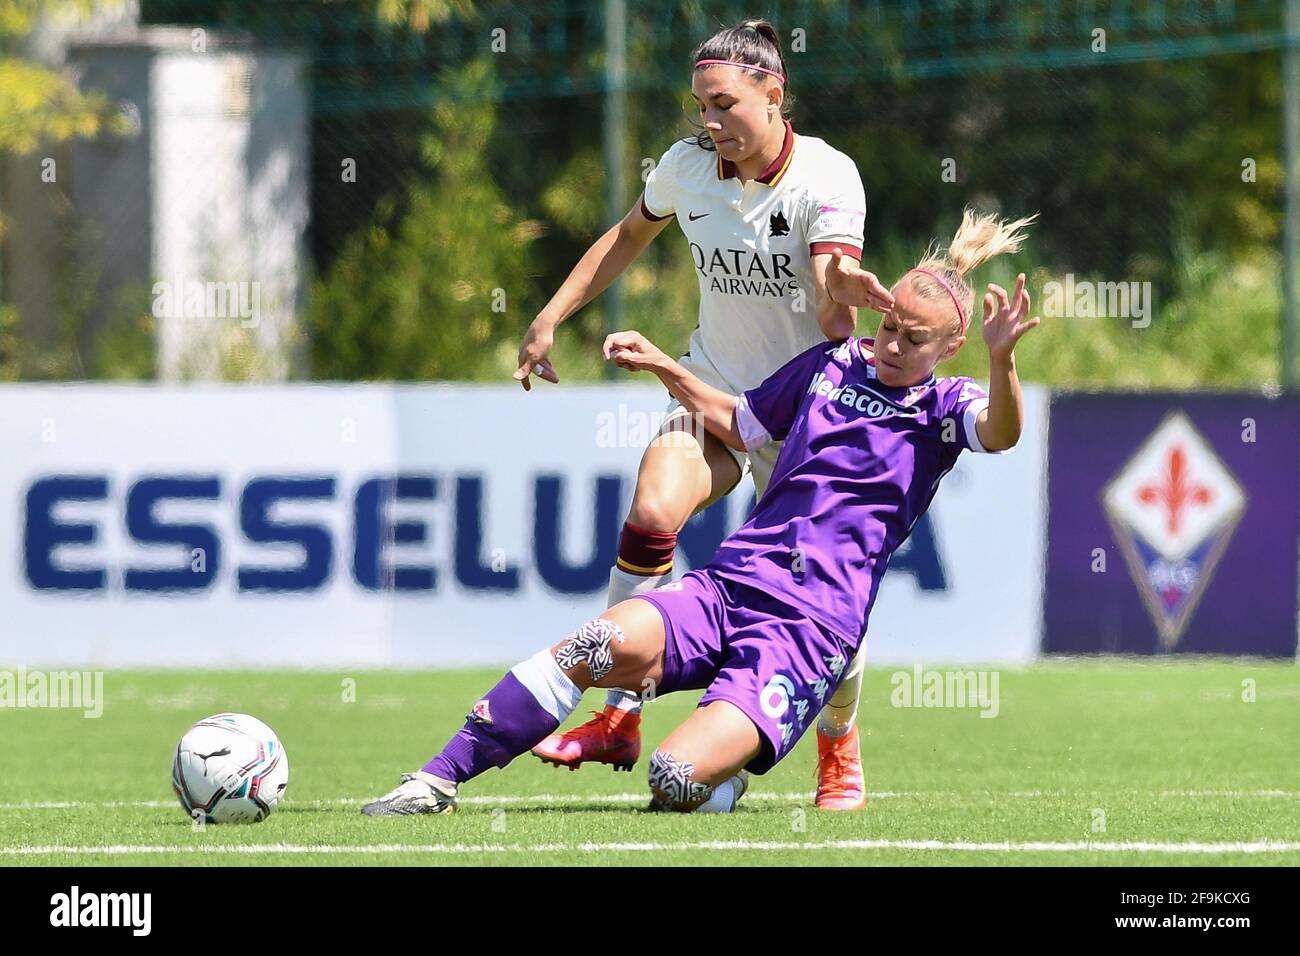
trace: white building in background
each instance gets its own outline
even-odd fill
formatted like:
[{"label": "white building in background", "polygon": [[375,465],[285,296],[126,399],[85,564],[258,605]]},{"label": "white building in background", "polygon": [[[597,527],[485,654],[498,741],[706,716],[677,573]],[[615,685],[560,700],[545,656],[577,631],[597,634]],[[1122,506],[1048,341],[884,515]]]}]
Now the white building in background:
[{"label": "white building in background", "polygon": [[[6,157],[1,195],[9,227],[4,240],[3,299],[19,308],[21,335],[35,343],[55,343],[72,299],[89,303],[78,339],[90,349],[98,331],[124,316],[152,315],[156,321],[158,375],[169,381],[231,377],[273,380],[286,378],[294,364],[296,317],[305,300],[309,173],[309,103],[304,58],[296,52],[265,48],[250,38],[182,26],[138,27],[131,3],[80,25],[48,25],[33,37],[29,49],[46,62],[71,72],[83,91],[99,91],[118,104],[132,132],[61,144],[29,157]],[[58,180],[42,182],[42,160],[55,159]]]}]

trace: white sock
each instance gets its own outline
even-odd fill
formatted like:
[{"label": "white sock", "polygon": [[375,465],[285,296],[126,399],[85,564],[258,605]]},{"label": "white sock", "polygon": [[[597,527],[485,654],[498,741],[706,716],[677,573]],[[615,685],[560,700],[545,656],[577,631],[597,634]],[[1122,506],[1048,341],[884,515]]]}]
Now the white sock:
[{"label": "white sock", "polygon": [[[645,593],[671,581],[672,577],[671,571],[661,575],[649,576],[633,575],[615,566],[611,571],[607,607],[611,607],[638,594]],[[633,692],[620,689],[610,689],[607,694],[606,705],[630,713],[639,713],[643,702],[639,695]]]},{"label": "white sock", "polygon": [[714,788],[713,793],[705,803],[696,808],[693,812],[698,813],[731,813],[734,809],[741,789],[738,775],[733,777]]},{"label": "white sock", "polygon": [[434,790],[439,791],[446,795],[455,796],[458,789],[458,783],[429,773],[423,770],[415,771],[415,776],[431,786]]},{"label": "white sock", "polygon": [[865,639],[850,664],[834,694],[822,710],[818,725],[818,731],[822,736],[836,738],[841,737],[849,733],[853,728],[859,704],[866,649]]},{"label": "white sock", "polygon": [[544,649],[511,668],[511,673],[532,695],[543,709],[553,716],[562,724],[579,704],[583,693],[561,669],[549,649]]},{"label": "white sock", "polygon": [[643,702],[639,695],[630,691],[614,688],[607,690],[606,705],[631,714],[640,714]]},{"label": "white sock", "polygon": [[672,570],[660,575],[642,576],[629,573],[616,566],[611,571],[608,593],[607,607],[611,607],[634,596],[645,593],[672,581]]}]

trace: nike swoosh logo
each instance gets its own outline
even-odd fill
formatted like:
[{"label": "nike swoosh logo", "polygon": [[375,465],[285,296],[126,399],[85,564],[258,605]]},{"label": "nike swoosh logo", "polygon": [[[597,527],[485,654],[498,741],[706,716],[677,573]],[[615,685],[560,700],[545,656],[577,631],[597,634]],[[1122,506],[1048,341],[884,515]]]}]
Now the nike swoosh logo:
[{"label": "nike swoosh logo", "polygon": [[691,213],[693,214],[688,214],[689,221],[695,221],[698,219],[711,215],[707,213],[701,214],[695,214]]}]

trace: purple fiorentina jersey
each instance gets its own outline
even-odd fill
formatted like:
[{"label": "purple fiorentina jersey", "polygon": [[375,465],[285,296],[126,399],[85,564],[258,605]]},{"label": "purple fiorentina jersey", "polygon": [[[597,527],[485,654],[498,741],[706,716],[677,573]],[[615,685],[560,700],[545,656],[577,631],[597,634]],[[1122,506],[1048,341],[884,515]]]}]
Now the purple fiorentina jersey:
[{"label": "purple fiorentina jersey", "polygon": [[706,570],[769,593],[856,645],[865,632],[868,616],[889,559],[930,504],[940,481],[964,450],[984,451],[975,432],[975,419],[988,402],[987,393],[969,378],[934,378],[912,387],[890,387],[877,382],[870,338],[823,343],[795,357],[758,386],[742,394],[736,413],[740,435],[751,450],[773,441],[784,441],[769,487],[745,525],[724,541]]}]

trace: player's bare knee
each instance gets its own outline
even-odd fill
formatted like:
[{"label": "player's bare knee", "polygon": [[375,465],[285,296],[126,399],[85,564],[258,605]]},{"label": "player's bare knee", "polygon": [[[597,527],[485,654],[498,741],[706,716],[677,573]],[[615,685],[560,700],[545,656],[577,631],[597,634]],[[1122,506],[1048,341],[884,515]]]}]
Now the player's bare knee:
[{"label": "player's bare knee", "polygon": [[660,533],[676,533],[683,522],[680,515],[683,506],[654,491],[642,491],[639,487],[627,518],[629,522],[648,531]]},{"label": "player's bare knee", "polygon": [[[602,618],[597,618],[584,624],[553,649],[556,663],[574,681],[581,686],[590,686],[609,674],[614,668],[617,650],[627,640],[620,626],[612,621]],[[584,676],[582,665],[586,671]]]},{"label": "player's bare knee", "polygon": [[649,784],[652,796],[652,809],[676,812],[691,812],[707,801],[713,792],[713,787],[697,780],[695,766],[689,762],[678,759],[668,751],[660,749],[655,751],[649,763]]}]

